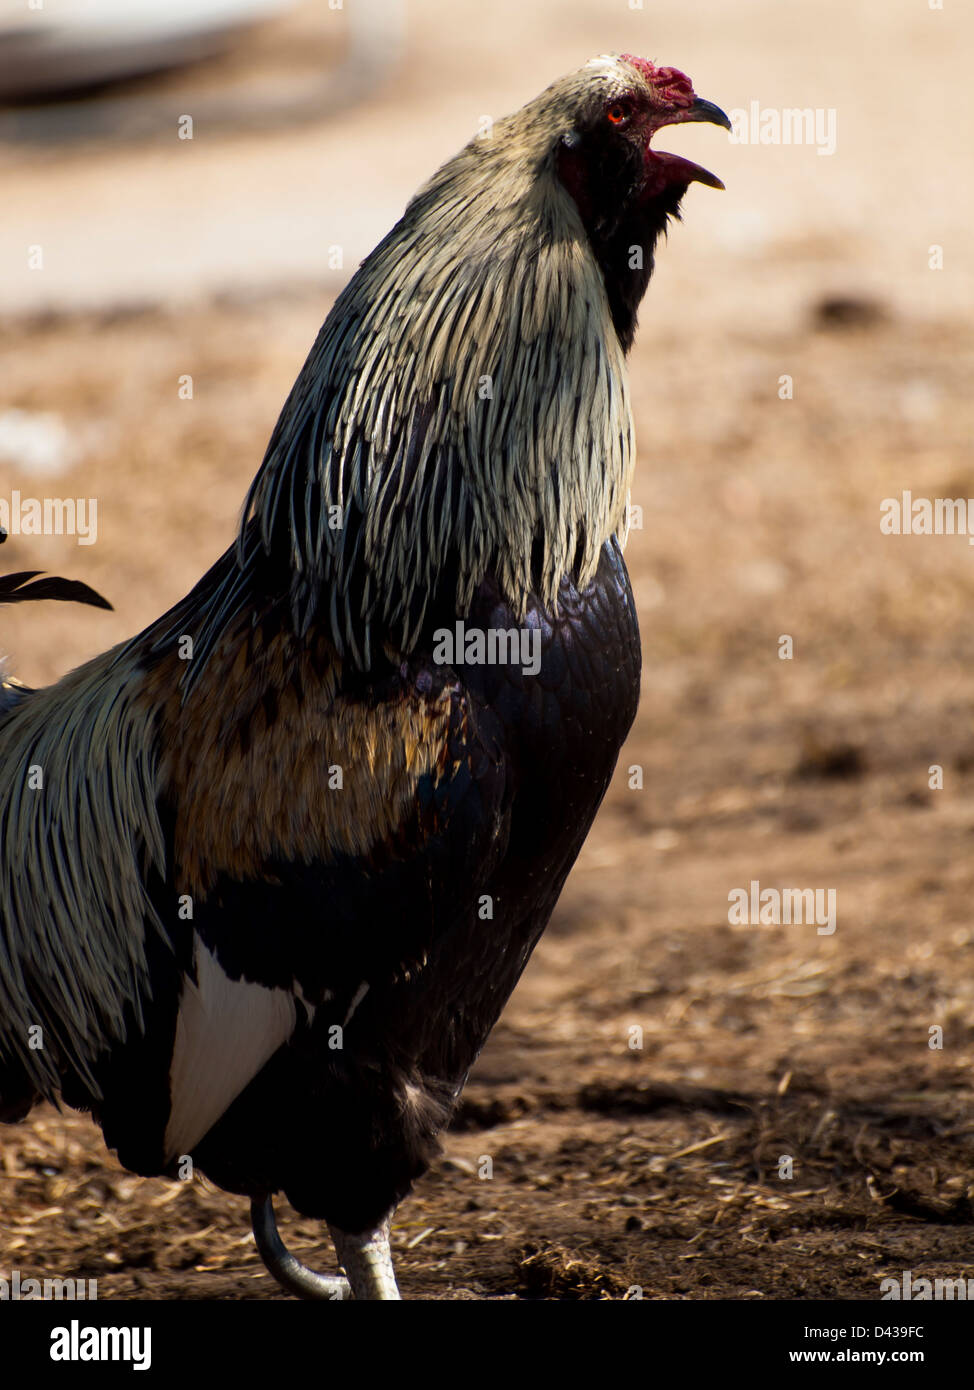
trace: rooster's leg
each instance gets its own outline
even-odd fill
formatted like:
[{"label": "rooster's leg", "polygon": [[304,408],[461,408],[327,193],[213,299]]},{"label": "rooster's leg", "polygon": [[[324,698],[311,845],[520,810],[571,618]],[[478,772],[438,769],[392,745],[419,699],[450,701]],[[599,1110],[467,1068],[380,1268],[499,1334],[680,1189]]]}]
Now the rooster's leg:
[{"label": "rooster's leg", "polygon": [[277,1229],[271,1197],[253,1198],[251,1205],[251,1218],[257,1248],[267,1269],[287,1291],[305,1299],[346,1300],[352,1296],[348,1280],[339,1276],[324,1276],[306,1267],[291,1254],[284,1245]]},{"label": "rooster's leg", "polygon": [[400,1300],[401,1296],[397,1286],[390,1249],[391,1212],[374,1231],[358,1234],[352,1234],[330,1227],[339,1261],[346,1271],[353,1295],[356,1300]]}]

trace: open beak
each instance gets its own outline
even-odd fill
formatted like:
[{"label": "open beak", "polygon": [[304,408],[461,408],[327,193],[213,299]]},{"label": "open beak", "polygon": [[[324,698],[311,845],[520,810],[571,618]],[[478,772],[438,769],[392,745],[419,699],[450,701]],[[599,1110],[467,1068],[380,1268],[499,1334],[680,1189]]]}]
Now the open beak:
[{"label": "open beak", "polygon": [[[716,189],[724,189],[724,184],[717,176],[691,161],[678,156],[647,149],[647,160],[660,165],[659,174],[665,177],[665,182],[700,182]],[[660,122],[655,129],[680,123],[700,122],[711,123],[732,131],[733,127],[729,118],[723,110],[713,103],[696,96],[690,106],[672,111],[672,115]]]}]

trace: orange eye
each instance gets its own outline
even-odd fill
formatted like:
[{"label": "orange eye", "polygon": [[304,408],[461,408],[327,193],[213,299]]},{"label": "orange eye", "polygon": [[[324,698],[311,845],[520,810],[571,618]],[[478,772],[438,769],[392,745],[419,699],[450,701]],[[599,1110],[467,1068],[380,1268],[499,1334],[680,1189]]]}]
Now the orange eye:
[{"label": "orange eye", "polygon": [[609,122],[615,125],[622,125],[629,119],[629,110],[621,103],[614,103],[607,108],[606,115]]}]

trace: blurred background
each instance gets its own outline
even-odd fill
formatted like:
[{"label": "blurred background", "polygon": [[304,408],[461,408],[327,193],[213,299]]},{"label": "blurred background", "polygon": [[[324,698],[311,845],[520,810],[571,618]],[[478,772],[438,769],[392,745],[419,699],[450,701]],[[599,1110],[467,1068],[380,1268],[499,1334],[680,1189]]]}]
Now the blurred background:
[{"label": "blurred background", "polygon": [[[651,1297],[875,1297],[889,1272],[972,1277],[974,944],[973,552],[964,536],[883,536],[879,508],[887,496],[974,497],[972,170],[974,11],[943,0],[558,0],[300,0],[0,2],[0,493],[97,499],[97,541],[11,534],[2,568],[46,568],[91,583],[115,603],[114,613],[38,607],[2,613],[2,645],[19,677],[39,684],[136,631],[184,594],[227,544],[278,411],[336,293],[424,179],[476,132],[597,52],[630,51],[686,70],[700,95],[747,116],[811,108],[835,143],[761,143],[699,125],[666,131],[663,147],[696,159],[725,179],[726,193],[693,186],[658,260],[631,363],[639,458],[634,499],[644,516],[627,549],[645,644],[642,707],[605,805],[546,937],[480,1063],[442,1161],[400,1212],[394,1237],[406,1296],[618,1297],[636,1283]],[[2,1136],[0,1268],[95,1275],[104,1296],[277,1296],[252,1249],[243,1204],[195,1185],[143,1182],[120,1173],[85,1119],[41,1113]],[[838,928],[730,926],[727,894],[750,883],[836,890]],[[331,1262],[314,1224],[294,1221],[288,1238],[310,1261]],[[495,1158],[492,1184],[474,1176],[480,1154]]]}]

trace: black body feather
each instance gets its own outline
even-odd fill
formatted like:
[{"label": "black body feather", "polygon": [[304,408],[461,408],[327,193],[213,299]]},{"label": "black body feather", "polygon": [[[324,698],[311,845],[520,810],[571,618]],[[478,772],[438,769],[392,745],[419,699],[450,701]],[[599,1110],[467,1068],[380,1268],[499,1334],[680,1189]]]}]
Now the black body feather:
[{"label": "black body feather", "polygon": [[69,580],[56,576],[35,578],[43,572],[34,570],[6,574],[0,577],[0,604],[11,604],[28,601],[47,600],[71,601],[111,610],[112,605],[83,581]]},{"label": "black body feather", "polygon": [[[604,795],[639,698],[640,645],[634,605],[620,549],[615,541],[605,545],[595,578],[581,593],[569,579],[562,584],[557,615],[532,601],[524,621],[541,632],[541,668],[535,676],[511,666],[445,667],[422,651],[367,690],[353,671],[352,698],[395,705],[406,692],[447,693],[450,704],[445,776],[420,778],[412,812],[393,840],[376,845],[371,854],[302,863],[266,860],[259,877],[222,876],[196,910],[192,926],[231,976],[285,987],[297,978],[306,998],[322,1001],[191,1153],[196,1165],[220,1186],[249,1195],[282,1189],[297,1209],[350,1231],[367,1230],[401,1199],[428,1164],[466,1076],[529,959]],[[107,1101],[97,1107],[109,1143],[127,1166],[148,1173],[160,1171],[177,995],[162,989],[145,1039],[113,1055],[97,1074]],[[489,579],[464,617],[469,627],[510,629],[515,617]],[[172,907],[176,885],[158,885],[157,906],[169,925],[174,961],[188,960],[190,924],[180,924]],[[335,1050],[330,1029],[342,1024],[363,981],[369,985]],[[482,917],[482,900],[490,900],[491,917]]]}]

